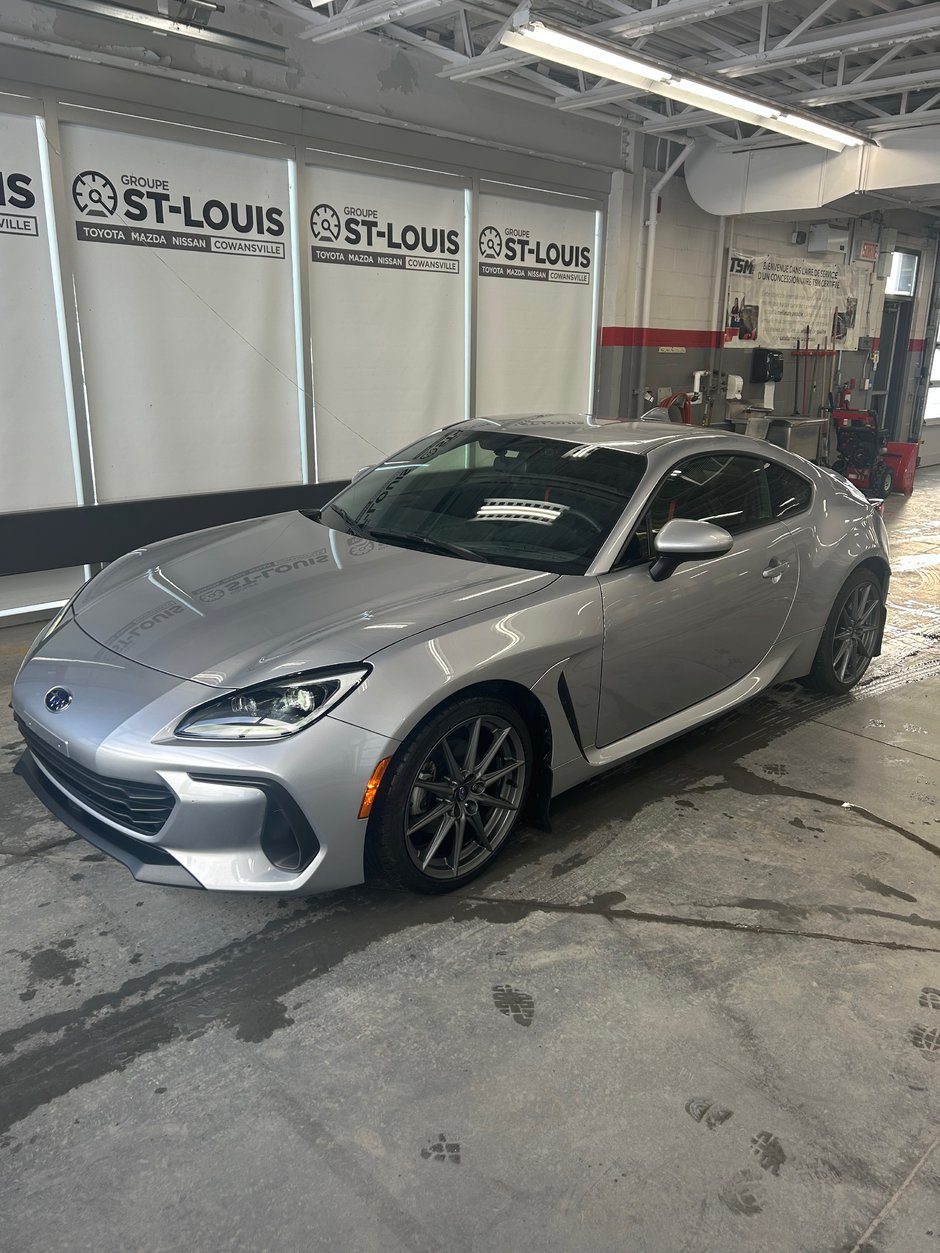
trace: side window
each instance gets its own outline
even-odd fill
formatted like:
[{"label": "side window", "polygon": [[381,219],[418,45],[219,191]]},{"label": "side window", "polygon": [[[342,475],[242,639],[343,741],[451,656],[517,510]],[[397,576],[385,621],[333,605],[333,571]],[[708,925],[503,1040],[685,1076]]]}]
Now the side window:
[{"label": "side window", "polygon": [[735,534],[763,525],[773,519],[764,461],[760,459],[732,454],[695,458],[676,467],[659,487],[652,501],[650,513],[650,532],[653,537],[670,519],[679,518],[711,522]]},{"label": "side window", "polygon": [[652,559],[654,538],[667,522],[675,518],[708,521],[736,534],[764,525],[783,515],[774,513],[766,470],[771,464],[757,458],[734,454],[693,458],[674,468],[659,486],[642,518],[615,565],[616,569]]},{"label": "side window", "polygon": [[766,465],[766,471],[774,519],[783,519],[800,513],[808,507],[812,498],[812,485],[800,475],[770,460]]}]

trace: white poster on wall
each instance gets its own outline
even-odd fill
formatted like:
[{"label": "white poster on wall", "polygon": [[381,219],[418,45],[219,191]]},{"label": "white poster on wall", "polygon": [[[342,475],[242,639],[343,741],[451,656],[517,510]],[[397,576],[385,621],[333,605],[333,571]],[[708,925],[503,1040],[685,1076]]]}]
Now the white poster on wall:
[{"label": "white poster on wall", "polygon": [[75,505],[76,493],[65,386],[41,168],[37,118],[0,114],[0,367],[0,513]]},{"label": "white poster on wall", "polygon": [[729,261],[728,294],[724,338],[727,347],[795,347],[797,342],[803,347],[853,350],[857,347],[859,298],[871,269],[845,264],[844,260],[830,261],[768,255],[751,256],[732,254]]},{"label": "white poster on wall", "polygon": [[311,319],[318,476],[322,480],[345,478],[426,433],[466,417],[466,265],[464,187],[457,182],[441,185],[370,173],[310,166],[307,170],[309,211],[308,251],[311,291]]},{"label": "white poster on wall", "polygon": [[291,259],[288,163],[284,160],[71,124],[62,127],[64,164],[74,220],[60,226],[73,236],[79,316],[98,498],[109,501],[287,484],[302,481],[301,395],[298,388],[294,290]]},{"label": "white poster on wall", "polygon": [[597,259],[595,255],[596,212],[591,208],[546,203],[484,193],[479,200],[476,404],[478,416],[533,412],[587,412],[591,406],[591,381],[594,344],[593,314]]}]

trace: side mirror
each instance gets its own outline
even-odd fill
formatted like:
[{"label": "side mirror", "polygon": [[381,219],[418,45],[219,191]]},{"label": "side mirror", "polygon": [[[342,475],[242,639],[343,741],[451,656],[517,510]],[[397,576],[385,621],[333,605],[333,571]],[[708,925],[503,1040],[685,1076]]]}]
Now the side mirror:
[{"label": "side mirror", "polygon": [[375,466],[368,465],[358,469],[354,475],[352,476],[351,483],[355,483],[372,470]]},{"label": "side mirror", "polygon": [[733,545],[733,537],[727,530],[704,521],[684,519],[673,519],[665,524],[656,536],[654,542],[655,560],[650,568],[650,574],[654,581],[661,581],[669,577],[681,563],[717,557],[726,554]]}]

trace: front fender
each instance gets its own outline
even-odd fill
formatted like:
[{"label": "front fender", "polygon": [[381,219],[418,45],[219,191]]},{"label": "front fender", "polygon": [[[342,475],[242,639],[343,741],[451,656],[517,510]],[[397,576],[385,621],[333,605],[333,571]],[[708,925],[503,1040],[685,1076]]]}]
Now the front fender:
[{"label": "front fender", "polygon": [[598,581],[593,576],[565,576],[526,600],[505,606],[503,612],[467,616],[424,635],[390,645],[368,658],[374,672],[336,711],[334,717],[401,741],[436,707],[471,688],[492,682],[512,682],[538,694],[551,723],[553,744],[564,762],[579,750],[558,694],[558,672],[564,671],[580,736],[591,743],[596,725],[603,636],[602,606]]}]

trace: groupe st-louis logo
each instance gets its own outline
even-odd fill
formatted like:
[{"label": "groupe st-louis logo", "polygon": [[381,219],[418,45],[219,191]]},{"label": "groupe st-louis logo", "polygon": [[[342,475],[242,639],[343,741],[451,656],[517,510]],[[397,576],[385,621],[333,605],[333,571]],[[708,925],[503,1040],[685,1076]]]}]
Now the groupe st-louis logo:
[{"label": "groupe st-louis logo", "polygon": [[87,170],[80,173],[74,178],[71,189],[73,201],[80,212],[87,216],[106,218],[111,216],[116,212],[118,205],[118,195],[115,185],[106,175],[94,170]]},{"label": "groupe st-louis logo", "polygon": [[487,260],[495,260],[502,254],[503,242],[500,231],[494,227],[488,226],[481,230],[479,238],[479,248],[481,257]]},{"label": "groupe st-louis logo", "polygon": [[311,211],[310,220],[311,231],[315,241],[319,243],[336,243],[340,240],[341,224],[339,215],[332,205],[325,203],[320,203]]}]

